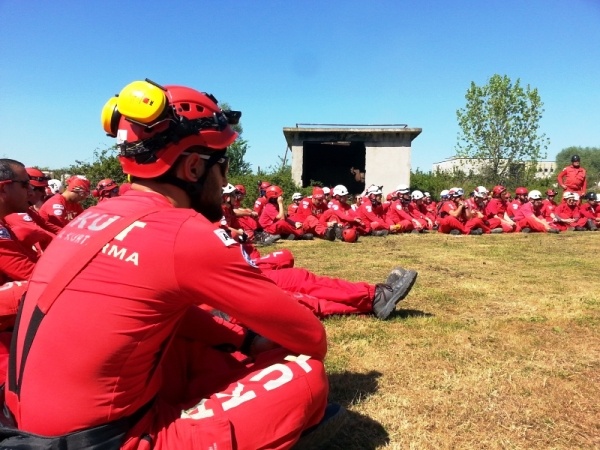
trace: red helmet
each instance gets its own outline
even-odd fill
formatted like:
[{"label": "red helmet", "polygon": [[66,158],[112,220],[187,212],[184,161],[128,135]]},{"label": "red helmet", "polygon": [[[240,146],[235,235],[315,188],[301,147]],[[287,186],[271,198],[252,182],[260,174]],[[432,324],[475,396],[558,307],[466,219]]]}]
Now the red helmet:
[{"label": "red helmet", "polygon": [[269,186],[266,190],[266,194],[265,194],[267,199],[277,198],[283,195],[283,191],[279,186],[273,185]]},{"label": "red helmet", "polygon": [[358,239],[358,234],[355,228],[344,228],[342,231],[342,240],[345,242],[353,243],[357,241]]},{"label": "red helmet", "polygon": [[93,190],[92,193],[94,197],[101,197],[108,196],[113,190],[117,195],[119,192],[119,187],[115,181],[107,178],[100,181],[97,185],[96,189]]},{"label": "red helmet", "polygon": [[267,181],[262,181],[259,186],[260,190],[265,190],[271,186],[271,185],[272,184]]},{"label": "red helmet", "polygon": [[30,167],[31,168],[25,168],[30,180],[30,185],[34,187],[47,187],[49,178],[39,169]]},{"label": "red helmet", "polygon": [[234,111],[222,111],[213,96],[187,87],[179,86],[160,86],[146,80],[133,82],[126,86],[117,97],[110,99],[104,107],[101,118],[105,131],[111,136],[116,137],[120,153],[119,160],[125,173],[142,178],[153,178],[164,174],[173,164],[183,151],[193,146],[202,146],[216,151],[225,149],[239,136],[230,125],[238,122],[242,113]]},{"label": "red helmet", "polygon": [[238,184],[239,185],[235,185],[235,189],[240,193],[244,195],[246,195],[246,190],[244,185]]},{"label": "red helmet", "polygon": [[505,187],[501,185],[496,185],[492,190],[492,194],[494,197],[498,197],[499,196],[505,191],[506,191],[506,187]]},{"label": "red helmet", "polygon": [[73,192],[78,191],[82,191],[88,193],[90,192],[90,182],[85,176],[81,175],[72,175],[66,182],[67,186],[66,190]]},{"label": "red helmet", "polygon": [[515,194],[518,195],[527,195],[528,193],[528,189],[524,187],[518,187],[517,189],[516,187]]},{"label": "red helmet", "polygon": [[549,189],[546,191],[546,195],[549,196],[556,196],[558,192],[553,189]]},{"label": "red helmet", "polygon": [[319,187],[313,187],[312,193],[312,197],[316,199],[323,199],[325,195],[323,189]]}]

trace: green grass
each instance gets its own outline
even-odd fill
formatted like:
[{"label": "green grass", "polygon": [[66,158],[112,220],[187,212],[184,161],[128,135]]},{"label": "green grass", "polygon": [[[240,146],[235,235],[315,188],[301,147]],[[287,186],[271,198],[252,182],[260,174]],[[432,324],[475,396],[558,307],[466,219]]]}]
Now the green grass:
[{"label": "green grass", "polygon": [[439,234],[390,236],[386,238],[363,238],[356,244],[318,241],[280,243],[293,251],[297,266],[305,267],[317,273],[356,281],[383,282],[391,268],[399,265],[420,271],[416,286],[389,321],[380,321],[373,317],[335,317],[325,321],[330,346],[326,364],[330,379],[330,399],[345,405],[350,412],[350,421],[330,449],[575,449],[600,448],[600,275],[597,252],[600,247],[600,233],[589,232],[554,235],[531,234],[454,237]]}]

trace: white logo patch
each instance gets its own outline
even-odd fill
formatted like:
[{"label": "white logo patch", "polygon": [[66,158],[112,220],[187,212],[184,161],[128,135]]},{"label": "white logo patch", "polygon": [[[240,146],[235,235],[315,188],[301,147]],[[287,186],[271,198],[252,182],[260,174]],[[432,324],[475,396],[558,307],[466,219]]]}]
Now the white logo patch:
[{"label": "white logo patch", "polygon": [[255,268],[259,268],[258,267],[255,261],[250,258],[250,254],[248,252],[244,247],[245,246],[240,246],[243,258],[244,258],[249,265]]},{"label": "white logo patch", "polygon": [[232,239],[229,235],[225,230],[221,229],[215,229],[214,232],[217,236],[224,244],[227,247],[238,244],[237,243],[233,238]]}]

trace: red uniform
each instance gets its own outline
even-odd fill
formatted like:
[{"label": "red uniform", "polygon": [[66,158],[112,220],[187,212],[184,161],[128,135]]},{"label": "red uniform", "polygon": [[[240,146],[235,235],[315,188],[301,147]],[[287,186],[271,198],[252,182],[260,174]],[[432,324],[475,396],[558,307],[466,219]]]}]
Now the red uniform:
[{"label": "red uniform", "polygon": [[68,202],[62,194],[56,194],[49,198],[42,206],[39,211],[40,216],[47,221],[61,228],[63,227],[77,216],[83,212],[83,208],[78,202]]},{"label": "red uniform", "polygon": [[579,206],[576,204],[571,204],[564,202],[555,208],[554,212],[556,216],[560,219],[573,219],[573,222],[569,223],[565,223],[557,222],[556,227],[562,231],[564,231],[570,228],[578,227],[582,227],[586,225],[587,219],[585,216],[581,214]]},{"label": "red uniform", "polygon": [[393,201],[391,206],[387,212],[386,217],[386,221],[388,225],[400,225],[401,229],[400,232],[409,232],[415,229],[413,221],[411,215],[406,211],[404,206],[400,199]]},{"label": "red uniform", "polygon": [[487,203],[484,209],[484,215],[489,224],[490,229],[502,228],[503,232],[507,233],[515,231],[516,227],[511,226],[504,222],[507,206],[507,202],[500,198],[491,198]]},{"label": "red uniform", "polygon": [[292,235],[300,237],[303,233],[302,229],[295,228],[295,223],[291,220],[287,218],[277,219],[279,212],[278,205],[271,203],[266,203],[260,216],[259,223],[264,231],[271,234],[278,234],[283,236]]},{"label": "red uniform", "polygon": [[267,203],[267,201],[266,197],[262,196],[258,197],[254,204],[254,211],[258,214],[259,218],[261,214],[264,207]]},{"label": "red uniform", "polygon": [[295,222],[302,222],[303,226],[302,229],[304,233],[311,233],[322,238],[324,236],[328,226],[320,220],[321,216],[327,211],[327,203],[324,201],[316,205],[311,198],[304,198],[300,203],[296,214],[290,217],[291,220]]},{"label": "red uniform", "polygon": [[55,235],[41,228],[28,213],[14,213],[5,217],[5,221],[10,227],[19,242],[25,247],[34,249],[37,253],[40,256],[53,239]]},{"label": "red uniform", "polygon": [[528,201],[524,203],[519,202],[519,207],[515,212],[513,218],[517,225],[517,232],[524,228],[530,228],[531,231],[540,232],[546,232],[546,228],[544,225],[533,219],[533,217],[544,220],[542,214],[542,206],[541,204],[537,210],[531,202]]},{"label": "red uniform", "polygon": [[368,234],[372,231],[385,230],[389,230],[389,225],[387,225],[383,208],[381,204],[375,206],[368,197],[362,198],[360,206],[358,208],[358,215],[365,225],[365,229]]},{"label": "red uniform", "polygon": [[[130,190],[124,195],[91,208],[73,221],[59,234],[38,263],[25,300],[17,343],[17,368],[21,362],[25,332],[40,294],[63,266],[75,260],[86,240],[110,221],[154,207],[161,209],[135,222],[106,245],[62,292],[46,316],[33,341],[24,369],[19,399],[11,391],[7,392],[7,403],[17,420],[20,429],[44,435],[59,435],[105,423],[130,415],[152,400],[152,408],[129,434],[124,448],[136,448],[144,434],[152,436],[155,449],[174,448],[230,448],[234,429],[237,448],[287,448],[299,437],[296,432],[321,420],[328,393],[322,360],[326,352],[325,332],[320,322],[307,310],[293,301],[245,258],[240,246],[202,216],[189,209],[175,208],[160,194]],[[178,359],[185,347],[175,346],[167,351],[165,369],[160,364],[160,349],[165,347],[193,304],[205,304],[235,317],[257,332],[289,349],[261,354],[254,365],[227,372],[215,386],[212,352]],[[188,381],[185,399],[176,404],[161,394],[169,383],[180,384],[177,376]],[[186,363],[199,370],[190,374]],[[202,328],[190,328],[202,334]]]},{"label": "red uniform", "polygon": [[558,174],[557,179],[558,183],[564,190],[577,193],[580,195],[584,195],[587,189],[586,170],[581,167],[574,167],[571,165],[566,167]]}]

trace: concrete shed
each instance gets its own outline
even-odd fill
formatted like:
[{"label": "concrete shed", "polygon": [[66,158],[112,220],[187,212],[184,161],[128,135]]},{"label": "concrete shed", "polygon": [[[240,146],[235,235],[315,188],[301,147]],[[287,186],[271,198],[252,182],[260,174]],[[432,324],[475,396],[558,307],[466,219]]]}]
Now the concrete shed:
[{"label": "concrete shed", "polygon": [[[377,125],[296,124],[296,127],[284,127],[283,131],[288,147],[291,151],[291,159],[292,177],[295,183],[303,187],[309,186],[314,182],[319,182],[326,186],[333,186],[343,183],[353,195],[359,193],[372,184],[383,186],[384,194],[390,192],[400,183],[410,184],[411,154],[411,143],[421,132],[422,128],[409,128],[405,124]],[[357,180],[359,170],[364,176],[364,182]],[[351,168],[355,169],[353,174]]]}]

